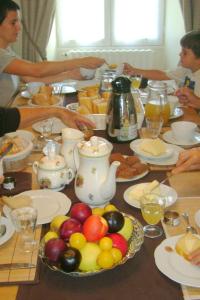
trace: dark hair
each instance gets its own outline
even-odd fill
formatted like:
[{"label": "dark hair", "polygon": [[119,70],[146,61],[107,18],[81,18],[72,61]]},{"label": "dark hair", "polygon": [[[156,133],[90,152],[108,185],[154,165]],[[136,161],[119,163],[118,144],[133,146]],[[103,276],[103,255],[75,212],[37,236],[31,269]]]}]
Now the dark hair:
[{"label": "dark hair", "polygon": [[191,49],[197,58],[200,58],[200,31],[191,31],[182,37],[180,41],[181,46],[185,48]]},{"label": "dark hair", "polygon": [[7,16],[7,12],[10,11],[16,11],[20,9],[19,5],[13,1],[11,0],[0,0],[0,24],[2,24],[2,23],[6,17]]}]

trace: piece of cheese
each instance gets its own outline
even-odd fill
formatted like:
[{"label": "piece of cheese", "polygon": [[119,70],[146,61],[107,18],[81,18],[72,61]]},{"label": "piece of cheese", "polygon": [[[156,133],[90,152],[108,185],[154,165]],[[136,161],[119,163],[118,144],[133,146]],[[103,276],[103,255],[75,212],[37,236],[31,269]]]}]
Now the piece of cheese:
[{"label": "piece of cheese", "polygon": [[140,150],[141,150],[154,156],[158,156],[164,154],[166,151],[166,147],[164,142],[159,139],[154,139],[156,140],[146,140],[142,142],[141,142],[140,146]]},{"label": "piece of cheese", "polygon": [[199,248],[200,248],[200,238],[199,238],[195,235],[190,232],[187,233],[181,237],[179,239],[176,244],[175,248],[177,253],[182,256],[186,259],[188,259],[188,257],[191,253]]},{"label": "piece of cheese", "polygon": [[132,189],[129,193],[129,197],[131,201],[132,200],[135,201],[135,200],[140,202],[141,197],[145,194],[153,191],[155,193],[160,195],[160,189],[159,182],[157,180],[153,180],[155,181],[146,184],[142,184],[138,185]]},{"label": "piece of cheese", "polygon": [[32,202],[31,198],[27,195],[21,195],[19,196],[13,196],[15,197],[9,196],[11,197],[3,196],[2,198],[3,202],[12,209],[28,206],[29,206],[33,203]]}]

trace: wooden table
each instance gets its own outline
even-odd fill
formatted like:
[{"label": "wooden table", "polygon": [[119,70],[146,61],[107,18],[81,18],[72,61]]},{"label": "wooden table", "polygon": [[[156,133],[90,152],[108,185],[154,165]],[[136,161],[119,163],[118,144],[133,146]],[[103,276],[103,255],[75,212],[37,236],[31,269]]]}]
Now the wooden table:
[{"label": "wooden table", "polygon": [[[124,295],[126,285],[125,276],[131,276],[128,268],[128,264],[132,264],[133,270],[137,275],[138,267],[139,269],[143,263],[147,264],[147,272],[141,280],[132,278],[133,282],[133,286],[135,289],[134,280],[138,284],[137,289],[137,293],[142,296],[137,300],[156,299],[160,299],[156,291],[152,290],[157,286],[158,291],[160,285],[164,287],[162,299],[167,299],[180,300],[180,286],[169,279],[154,269],[151,275],[151,267],[154,265],[148,261],[153,260],[153,250],[156,246],[163,238],[155,240],[146,240],[141,253],[138,253],[136,257],[129,261],[126,265],[112,271],[113,275],[108,275],[110,271],[103,273],[98,277],[94,276],[89,279],[84,279],[81,281],[77,279],[73,279],[66,277],[64,281],[60,274],[55,274],[55,280],[52,276],[51,271],[44,268],[42,268],[41,285],[42,285],[44,273],[49,278],[50,290],[55,287],[60,290],[61,298],[58,296],[57,300],[68,299],[67,295],[68,291],[70,292],[74,291],[74,295],[73,299],[76,299],[75,295],[77,292],[77,300],[80,299],[80,295],[78,294],[79,286],[76,284],[80,284],[80,288],[83,293],[83,299],[85,299],[88,292],[88,299],[99,299],[103,300],[106,298],[101,298],[101,287],[107,291],[108,298],[113,299],[112,296],[114,292],[110,290],[110,286],[114,290],[113,281],[115,284],[115,289],[119,290],[118,295],[115,295],[115,299],[120,299],[124,297],[131,300],[134,299],[134,288],[131,295]],[[118,207],[126,212],[133,213],[143,222],[137,210],[129,207],[123,200],[123,191],[129,186],[134,183],[117,184],[117,196],[114,197],[114,202]],[[7,286],[3,287],[0,287],[0,300],[20,300],[22,299],[17,297],[19,286]],[[195,122],[200,126],[200,116],[191,108],[183,108],[185,114],[177,120],[186,120]],[[114,145],[114,148],[125,154],[132,154],[127,144]],[[155,275],[155,286],[149,286],[149,297],[145,292],[144,285],[151,283],[146,277]],[[75,201],[77,201],[74,195],[73,186],[71,184],[66,193],[69,197]],[[37,299],[40,300],[48,295],[41,294]],[[26,290],[30,290],[31,294],[31,289],[35,290],[34,286],[31,288],[25,287]],[[101,281],[106,277],[108,281],[101,283]],[[93,289],[96,289],[95,296],[92,292]],[[66,280],[66,287],[63,285]],[[149,254],[147,249],[151,249]],[[145,258],[145,262],[140,260]],[[88,284],[88,280],[89,280],[92,284]],[[62,298],[65,294],[66,294],[66,298]],[[31,171],[29,166],[27,170]],[[123,287],[120,288],[121,282]],[[172,186],[176,189],[176,185]],[[130,283],[127,279],[127,284]],[[144,295],[142,291],[144,288]],[[17,104],[17,101],[13,104]],[[199,171],[197,175],[200,175]]]}]

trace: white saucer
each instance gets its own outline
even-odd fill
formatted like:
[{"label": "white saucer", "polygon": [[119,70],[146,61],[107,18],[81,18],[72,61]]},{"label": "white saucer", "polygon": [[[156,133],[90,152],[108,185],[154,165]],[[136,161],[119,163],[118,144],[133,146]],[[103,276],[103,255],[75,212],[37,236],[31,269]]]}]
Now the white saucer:
[{"label": "white saucer", "polygon": [[181,117],[184,113],[182,109],[178,107],[174,110],[174,114],[170,116],[170,119],[173,119]]},{"label": "white saucer", "polygon": [[10,239],[13,235],[15,231],[15,229],[10,219],[5,217],[1,216],[1,224],[5,225],[6,227],[6,231],[4,235],[0,237],[0,245],[2,245]]},{"label": "white saucer", "polygon": [[163,135],[163,139],[167,142],[171,144],[182,146],[192,146],[197,144],[200,143],[200,135],[199,133],[195,133],[194,139],[187,143],[185,142],[178,142],[174,137],[172,133],[172,130],[170,130],[166,132]]}]

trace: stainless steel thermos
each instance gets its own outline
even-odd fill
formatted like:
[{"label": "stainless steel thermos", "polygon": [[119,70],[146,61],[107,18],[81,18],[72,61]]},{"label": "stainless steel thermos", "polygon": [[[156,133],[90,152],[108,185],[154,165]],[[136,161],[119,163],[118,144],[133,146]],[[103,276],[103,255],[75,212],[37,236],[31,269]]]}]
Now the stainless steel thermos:
[{"label": "stainless steel thermos", "polygon": [[107,134],[107,138],[111,141],[115,143],[121,143],[128,142],[138,137],[137,124],[137,117],[133,98],[131,92],[131,81],[126,77],[120,76],[122,77],[118,77],[112,81],[112,91],[108,107],[107,118],[107,126],[106,130]]}]

